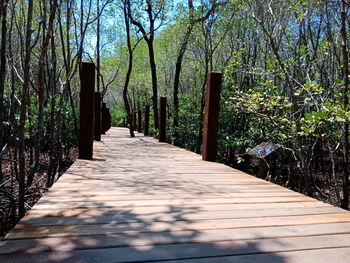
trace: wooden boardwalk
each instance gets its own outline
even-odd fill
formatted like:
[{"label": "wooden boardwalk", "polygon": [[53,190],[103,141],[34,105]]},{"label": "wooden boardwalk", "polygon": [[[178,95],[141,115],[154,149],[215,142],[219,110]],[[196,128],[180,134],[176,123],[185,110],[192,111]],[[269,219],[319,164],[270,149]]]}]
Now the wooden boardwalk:
[{"label": "wooden boardwalk", "polygon": [[77,160],[74,164],[6,237],[0,244],[0,262],[182,262],[186,263],[237,262],[333,262],[350,262],[350,213],[340,209],[238,171],[221,164],[201,161],[201,156],[164,143],[158,143],[155,139],[139,135],[135,138],[128,138],[128,131],[123,128],[112,128],[107,135],[103,137],[103,142],[95,143],[95,159],[91,161]]}]

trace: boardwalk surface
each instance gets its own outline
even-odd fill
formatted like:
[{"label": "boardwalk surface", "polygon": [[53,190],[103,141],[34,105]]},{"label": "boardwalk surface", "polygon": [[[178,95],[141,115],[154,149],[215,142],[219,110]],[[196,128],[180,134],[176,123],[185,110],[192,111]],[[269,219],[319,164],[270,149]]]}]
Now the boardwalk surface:
[{"label": "boardwalk surface", "polygon": [[95,157],[93,161],[77,160],[74,164],[6,237],[0,245],[0,262],[181,262],[185,263],[234,262],[350,262],[350,213],[217,163],[204,162],[199,155],[165,144],[158,143],[154,138],[139,136],[129,139],[127,129],[113,127],[100,143],[95,143]]}]

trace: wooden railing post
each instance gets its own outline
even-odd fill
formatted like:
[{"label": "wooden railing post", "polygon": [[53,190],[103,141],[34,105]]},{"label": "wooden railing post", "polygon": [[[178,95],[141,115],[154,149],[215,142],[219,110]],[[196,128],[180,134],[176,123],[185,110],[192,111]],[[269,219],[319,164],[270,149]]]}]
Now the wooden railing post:
[{"label": "wooden railing post", "polygon": [[102,105],[102,114],[101,129],[101,134],[105,135],[105,129],[104,131],[103,126],[106,120],[105,109],[106,111],[106,103],[103,102]]},{"label": "wooden railing post", "polygon": [[146,105],[145,111],[144,126],[144,135],[147,136],[149,135],[149,119],[150,109],[150,105]]},{"label": "wooden railing post", "polygon": [[103,122],[102,120],[102,125],[101,129],[104,135],[111,127],[111,116],[109,108],[108,109],[105,105],[103,108],[102,115]]},{"label": "wooden railing post", "polygon": [[138,130],[137,129],[137,114],[135,110],[133,113],[133,121],[134,131]]},{"label": "wooden railing post", "polygon": [[79,141],[79,159],[93,159],[93,150],[94,128],[94,117],[95,113],[94,108],[95,102],[94,98],[95,86],[95,67],[94,63],[86,62],[81,62],[81,72],[80,79],[81,83],[80,98],[80,118]]},{"label": "wooden railing post", "polygon": [[159,117],[159,142],[166,142],[166,97],[161,97],[160,100]]},{"label": "wooden railing post", "polygon": [[141,110],[138,110],[138,132],[141,133],[142,131],[142,118],[141,114],[142,114]]},{"label": "wooden railing post", "polygon": [[95,122],[94,133],[94,137],[96,141],[101,141],[101,104],[101,93],[99,92],[95,92]]},{"label": "wooden railing post", "polygon": [[104,124],[104,131],[106,132],[111,128],[112,122],[110,111],[110,110],[107,106],[105,110],[106,120]]},{"label": "wooden railing post", "polygon": [[204,127],[204,131],[202,149],[202,159],[208,161],[216,161],[217,151],[218,128],[218,124],[220,108],[220,92],[221,88],[222,74],[214,72],[209,72],[207,76],[207,82],[205,98],[205,104]]}]

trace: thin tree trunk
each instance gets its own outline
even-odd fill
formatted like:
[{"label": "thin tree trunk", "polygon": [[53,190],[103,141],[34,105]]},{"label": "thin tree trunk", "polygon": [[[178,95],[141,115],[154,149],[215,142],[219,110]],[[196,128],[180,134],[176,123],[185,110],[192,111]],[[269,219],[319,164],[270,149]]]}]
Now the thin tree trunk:
[{"label": "thin tree trunk", "polygon": [[[99,14],[97,21],[97,41],[96,45],[97,53],[97,77],[96,75],[97,90],[99,93],[100,89],[100,16]],[[97,0],[97,14],[101,13],[100,12],[100,2],[101,1]]]},{"label": "thin tree trunk", "polygon": [[153,13],[153,1],[147,0],[147,11],[149,22],[149,30],[148,34],[142,24],[134,19],[131,12],[131,5],[130,0],[127,0],[125,4],[127,5],[129,19],[131,20],[131,23],[139,28],[143,35],[143,37],[147,44],[149,53],[149,59],[151,70],[152,86],[152,90],[153,94],[152,97],[154,125],[155,129],[158,129],[158,93],[157,76],[157,72],[155,60],[153,41],[154,41],[155,21],[156,18]]},{"label": "thin tree trunk", "polygon": [[128,98],[128,87],[132,70],[133,64],[133,50],[131,46],[130,32],[129,13],[128,13],[129,8],[127,7],[127,3],[124,3],[123,10],[124,14],[124,18],[126,30],[127,39],[128,55],[129,55],[128,62],[128,68],[125,79],[123,90],[123,98],[125,107],[127,114],[127,118],[129,125],[130,136],[135,138],[133,123],[133,118]]},{"label": "thin tree trunk", "polygon": [[[344,0],[342,1],[341,20],[341,34],[342,42],[343,64],[343,80],[344,84],[343,93],[343,103],[344,109],[348,109],[349,100],[348,96],[349,88],[349,62],[347,42],[347,33],[346,26],[347,20],[346,3]],[[342,132],[343,144],[343,197],[341,203],[341,207],[345,209],[349,209],[349,122],[345,120],[343,126]]]},{"label": "thin tree trunk", "polygon": [[204,84],[203,82],[201,93],[200,108],[198,122],[198,129],[197,140],[195,150],[196,153],[201,153],[202,140],[203,136],[203,126],[204,116],[205,98],[205,90],[207,78],[208,68],[208,62],[206,62],[206,66]]},{"label": "thin tree trunk", "polygon": [[[3,145],[5,145],[4,121],[4,92],[6,73],[6,52],[7,30],[7,0],[2,0],[1,3],[2,10],[1,19],[1,36],[0,59],[0,152],[2,148],[3,150]],[[2,158],[0,158],[0,181],[1,183],[3,179],[2,166]]]},{"label": "thin tree trunk", "polygon": [[[71,58],[70,37],[71,17],[72,13],[71,2],[70,0],[67,0],[66,5],[66,37],[64,36],[62,23],[61,14],[59,14],[58,19],[60,31],[60,34],[62,49],[63,58],[65,67],[66,75],[66,79],[64,87],[62,92],[64,97],[68,96],[72,112],[72,115],[75,132],[76,136],[78,133],[78,122],[74,103],[71,88],[71,62]],[[65,48],[66,44],[67,46],[65,51]]]},{"label": "thin tree trunk", "polygon": [[159,125],[158,121],[158,92],[157,77],[157,73],[155,60],[153,43],[153,39],[152,39],[148,41],[147,42],[149,53],[149,60],[151,69],[152,83],[152,88],[153,94],[152,99],[153,109],[154,125],[155,129],[158,129]]},{"label": "thin tree trunk", "polygon": [[61,128],[61,117],[62,103],[63,97],[61,92],[60,94],[60,98],[58,107],[58,111],[56,106],[57,90],[56,74],[57,68],[57,63],[55,41],[55,35],[52,35],[51,40],[51,65],[50,76],[51,102],[51,140],[50,159],[47,180],[47,187],[50,187],[54,183],[59,169],[59,165],[62,155],[62,144],[60,140]]},{"label": "thin tree trunk", "polygon": [[[32,184],[35,173],[39,164],[40,154],[45,143],[44,140],[45,135],[44,128],[44,114],[45,92],[45,83],[46,67],[45,62],[51,38],[53,36],[54,24],[55,17],[56,11],[58,5],[57,0],[52,2],[50,9],[50,14],[48,26],[46,34],[43,41],[39,58],[38,73],[38,102],[39,106],[38,113],[38,122],[36,140],[35,150],[34,157],[34,161],[31,167],[30,171],[28,175],[27,185],[29,188]],[[46,17],[46,8],[44,3],[44,12],[43,16]],[[42,0],[45,2],[47,0]]]},{"label": "thin tree trunk", "polygon": [[[201,17],[197,19],[194,19],[194,11],[193,0],[188,0],[189,16],[189,20],[187,28],[186,33],[180,45],[179,52],[177,58],[175,71],[173,91],[174,115],[173,121],[174,135],[175,139],[173,144],[178,145],[179,135],[178,129],[179,117],[179,98],[178,100],[180,76],[182,65],[182,61],[187,48],[188,43],[194,26],[197,23],[202,22],[208,19],[210,15],[212,15],[215,10],[215,8],[219,5],[216,0],[212,2],[211,8]],[[198,145],[198,140],[197,143],[196,152],[200,151]],[[199,144],[201,144],[201,139],[200,140]],[[201,127],[201,120],[200,125]],[[202,130],[202,128],[199,129]],[[201,135],[200,133],[200,139]]]},{"label": "thin tree trunk", "polygon": [[178,96],[179,92],[180,74],[181,73],[182,63],[183,57],[185,53],[193,27],[193,23],[191,22],[190,22],[187,28],[186,34],[181,45],[178,55],[176,63],[173,92],[174,115],[173,121],[174,135],[175,139],[174,140],[174,145],[179,145],[179,133],[178,129],[179,119],[179,100]]},{"label": "thin tree trunk", "polygon": [[21,104],[20,117],[20,121],[18,130],[19,146],[19,177],[18,175],[19,183],[19,197],[18,204],[19,216],[23,217],[25,213],[25,182],[26,168],[25,145],[25,140],[24,136],[25,128],[25,123],[27,119],[28,98],[29,94],[30,74],[31,47],[32,26],[33,12],[33,0],[28,0],[28,9],[26,29],[25,44],[24,76],[23,83]]}]

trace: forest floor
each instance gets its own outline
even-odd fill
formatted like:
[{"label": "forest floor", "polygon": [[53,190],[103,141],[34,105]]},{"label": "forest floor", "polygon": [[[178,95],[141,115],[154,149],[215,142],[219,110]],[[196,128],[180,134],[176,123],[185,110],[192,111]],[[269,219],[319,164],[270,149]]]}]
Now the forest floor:
[{"label": "forest floor", "polygon": [[[300,189],[300,183],[295,183],[287,185],[283,177],[280,174],[277,178],[268,180],[272,182],[288,188],[294,191],[302,193],[319,200],[323,202],[331,204],[335,206],[340,207],[340,202],[337,197],[335,187],[333,183],[329,183],[329,179],[325,175],[321,173],[317,173],[315,177],[316,177],[313,184],[311,194],[307,194],[304,189]],[[339,177],[337,182],[338,186],[342,186],[342,182]],[[343,192],[337,186],[337,190],[341,196]],[[303,178],[298,178],[300,182]]]},{"label": "forest floor", "polygon": [[[342,179],[340,176],[335,179],[337,180],[330,181],[329,177],[326,172],[313,171],[313,181],[311,189],[312,189],[311,193],[309,194],[302,188],[303,184],[303,179],[300,174],[294,173],[290,175],[290,178],[287,178],[286,174],[288,174],[287,168],[285,166],[284,169],[280,169],[276,172],[274,176],[268,176],[264,179],[271,182],[290,189],[297,192],[304,194],[321,201],[327,203],[331,204],[335,206],[340,207],[340,201],[339,199],[342,195]],[[245,172],[254,176],[258,177],[258,167],[250,165],[250,166],[244,168],[230,163],[226,164],[232,167]],[[342,175],[341,170],[336,174]],[[340,197],[337,197],[337,193],[338,193]]]},{"label": "forest floor", "polygon": [[[10,153],[11,149],[9,149],[3,157],[2,169],[3,175],[3,180],[0,184],[0,239],[5,236],[8,231],[17,224],[20,219],[16,208],[17,207],[18,185],[16,178],[16,168],[12,159],[12,155]],[[48,153],[41,156],[37,172],[35,174],[33,183],[31,187],[27,189],[25,197],[26,206],[26,210],[29,210],[45,193],[49,189],[46,185],[47,179],[47,173],[49,162],[49,155]],[[58,176],[60,177],[74,162],[77,157],[77,148],[71,148],[68,155],[61,163]],[[26,169],[29,171],[29,161]]]}]

